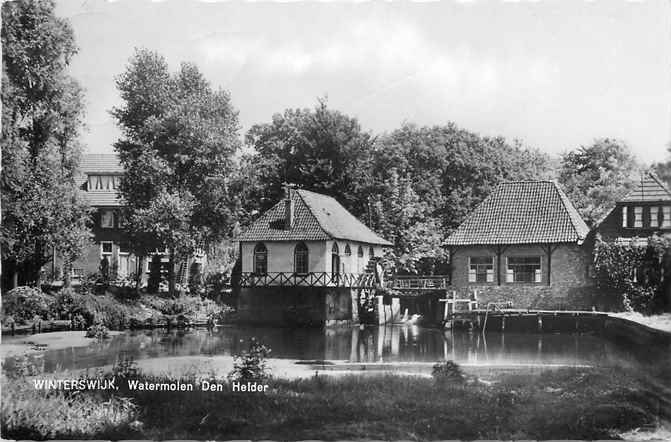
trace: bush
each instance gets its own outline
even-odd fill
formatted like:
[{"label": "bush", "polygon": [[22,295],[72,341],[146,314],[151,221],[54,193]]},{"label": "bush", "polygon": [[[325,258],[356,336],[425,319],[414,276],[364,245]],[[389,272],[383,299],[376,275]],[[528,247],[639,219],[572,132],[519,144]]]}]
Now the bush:
[{"label": "bush", "polygon": [[433,367],[432,376],[436,383],[440,385],[455,384],[460,384],[464,383],[465,379],[462,369],[458,364],[449,360],[442,363],[436,363]]},{"label": "bush", "polygon": [[94,338],[98,340],[101,340],[109,338],[109,330],[106,326],[99,322],[93,325],[87,329],[86,336],[88,338]]},{"label": "bush", "polygon": [[41,290],[34,288],[25,286],[21,286],[13,289],[3,295],[2,304],[4,315],[13,317],[16,322],[23,323],[33,320],[36,316],[46,320],[51,312],[51,305],[54,299],[45,294]]},{"label": "bush", "polygon": [[271,378],[270,373],[265,360],[271,352],[269,348],[261,344],[255,338],[251,338],[248,351],[243,353],[234,355],[234,368],[228,376],[229,381],[260,381]]}]

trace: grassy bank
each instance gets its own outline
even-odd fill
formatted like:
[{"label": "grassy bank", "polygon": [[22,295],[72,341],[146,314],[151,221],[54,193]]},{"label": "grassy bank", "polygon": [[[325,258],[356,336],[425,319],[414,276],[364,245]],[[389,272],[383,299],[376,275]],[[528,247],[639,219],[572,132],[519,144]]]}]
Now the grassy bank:
[{"label": "grassy bank", "polygon": [[[252,439],[295,440],[316,438],[325,440],[346,439],[397,439],[419,440],[454,439],[609,439],[621,432],[656,424],[661,412],[668,412],[660,393],[645,380],[625,371],[613,369],[564,369],[536,375],[501,375],[486,384],[475,379],[465,384],[436,384],[433,379],[386,375],[327,378],[321,376],[298,380],[270,380],[268,393],[234,393],[225,382],[224,392],[200,392],[198,379],[192,378],[181,381],[194,383],[194,392],[129,391],[126,380],[117,380],[119,391],[86,391],[77,393],[35,390],[26,378],[3,381],[2,421],[3,437],[14,439],[74,438],[209,439]],[[142,381],[167,383],[175,379],[132,374]]]}]

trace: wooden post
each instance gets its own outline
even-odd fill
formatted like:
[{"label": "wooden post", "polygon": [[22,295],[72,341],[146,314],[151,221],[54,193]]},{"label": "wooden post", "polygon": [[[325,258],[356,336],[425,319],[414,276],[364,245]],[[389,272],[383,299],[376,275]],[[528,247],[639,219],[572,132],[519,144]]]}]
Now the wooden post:
[{"label": "wooden post", "polygon": [[540,313],[537,318],[538,328],[538,332],[542,332],[543,330],[543,325],[542,316]]},{"label": "wooden post", "polygon": [[501,326],[501,331],[504,332],[505,330],[505,323],[506,315],[504,315],[506,314],[502,315]]}]

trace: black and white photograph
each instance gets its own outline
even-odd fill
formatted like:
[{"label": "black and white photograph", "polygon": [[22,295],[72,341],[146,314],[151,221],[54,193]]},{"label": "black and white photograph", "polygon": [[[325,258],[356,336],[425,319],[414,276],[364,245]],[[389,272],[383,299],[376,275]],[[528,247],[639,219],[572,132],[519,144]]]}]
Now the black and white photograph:
[{"label": "black and white photograph", "polygon": [[424,1],[6,0],[1,3],[1,313],[0,438],[10,441],[76,440],[117,441],[518,441],[580,440],[671,441],[671,1],[465,0]]}]

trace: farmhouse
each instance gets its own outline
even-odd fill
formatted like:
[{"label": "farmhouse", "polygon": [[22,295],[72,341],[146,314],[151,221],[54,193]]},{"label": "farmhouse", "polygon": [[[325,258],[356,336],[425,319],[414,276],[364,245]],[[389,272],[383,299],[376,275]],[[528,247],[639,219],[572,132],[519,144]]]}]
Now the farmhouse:
[{"label": "farmhouse", "polygon": [[616,203],[614,208],[598,225],[596,229],[598,233],[604,241],[623,243],[646,243],[647,238],[655,234],[662,234],[671,233],[671,193],[656,175],[649,171],[642,174],[632,191]]},{"label": "farmhouse", "polygon": [[565,194],[554,181],[516,181],[501,184],[475,209],[447,240],[451,258],[451,284],[457,291],[471,293],[476,289],[479,302],[511,303],[516,308],[570,308],[591,308],[591,279],[588,274],[591,263],[591,249],[589,229]]},{"label": "farmhouse", "polygon": [[371,230],[350,213],[332,197],[300,189],[287,189],[284,198],[261,216],[243,233],[236,239],[240,244],[241,272],[239,276],[239,314],[247,321],[269,323],[301,323],[313,325],[337,325],[357,322],[359,297],[375,287],[375,262],[383,253],[383,248],[392,245]]}]

